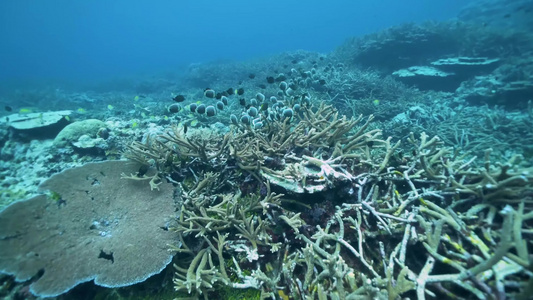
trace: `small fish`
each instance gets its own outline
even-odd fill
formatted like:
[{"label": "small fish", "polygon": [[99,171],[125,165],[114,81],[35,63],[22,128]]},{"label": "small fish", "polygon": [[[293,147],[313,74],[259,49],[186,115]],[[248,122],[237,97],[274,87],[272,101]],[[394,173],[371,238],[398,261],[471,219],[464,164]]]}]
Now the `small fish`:
[{"label": "small fish", "polygon": [[262,89],[266,89],[266,85],[264,84],[259,84],[258,87]]},{"label": "small fish", "polygon": [[108,110],[113,110],[114,108],[114,106],[109,104],[108,107],[107,105]]},{"label": "small fish", "polygon": [[254,79],[255,78],[255,74],[252,73],[247,76],[251,79]]},{"label": "small fish", "polygon": [[134,98],[134,101],[138,101],[140,98],[137,94]]},{"label": "small fish", "polygon": [[265,111],[268,110],[268,102],[264,102],[261,106],[260,109],[261,111]]},{"label": "small fish", "polygon": [[282,290],[278,290],[278,294],[281,299],[284,300],[288,300],[290,299],[288,295]]},{"label": "small fish", "polygon": [[244,93],[244,88],[240,87],[242,88],[240,88],[236,91],[237,95],[243,95]]},{"label": "small fish", "polygon": [[175,103],[171,105],[167,108],[168,112],[172,113],[176,113],[180,111],[181,110],[181,106],[179,104]]},{"label": "small fish", "polygon": [[224,95],[221,99],[221,101],[226,107],[228,104],[228,98],[225,96]]},{"label": "small fish", "polygon": [[6,111],[10,112],[14,109],[10,106],[7,106],[6,104],[5,109]]},{"label": "small fish", "polygon": [[210,88],[206,88],[204,91],[204,96],[208,98],[215,98],[216,94],[216,92],[212,89]]},{"label": "small fish", "polygon": [[138,171],[137,174],[138,177],[142,177],[147,173],[149,169],[149,165],[146,165],[144,164],[140,166]]},{"label": "small fish", "polygon": [[204,114],[206,110],[206,106],[203,104],[199,105],[196,109],[196,112],[200,114]]},{"label": "small fish", "polygon": [[19,114],[28,114],[33,112],[32,109],[28,108],[22,108],[19,110]]},{"label": "small fish", "polygon": [[227,95],[231,95],[235,94],[235,92],[233,88],[229,88],[225,91],[229,94]]},{"label": "small fish", "polygon": [[172,99],[176,102],[181,102],[185,101],[185,96],[183,95],[178,95],[176,96]]},{"label": "small fish", "polygon": [[511,14],[506,14],[502,17],[505,18],[510,18],[511,16]]}]

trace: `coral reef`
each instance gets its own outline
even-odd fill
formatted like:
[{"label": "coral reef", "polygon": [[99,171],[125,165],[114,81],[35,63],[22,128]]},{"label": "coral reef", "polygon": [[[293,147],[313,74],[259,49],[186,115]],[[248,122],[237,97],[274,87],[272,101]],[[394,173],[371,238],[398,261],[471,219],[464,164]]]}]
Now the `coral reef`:
[{"label": "coral reef", "polygon": [[[70,166],[98,159],[112,159],[122,156],[131,160],[91,164],[58,174],[41,186],[53,192],[13,204],[0,213],[0,247],[2,272],[14,275],[0,279],[7,287],[32,277],[31,291],[41,297],[61,294],[79,283],[93,280],[101,286],[123,286],[142,281],[162,269],[173,274],[173,285],[177,299],[392,299],[411,298],[500,299],[509,298],[526,299],[532,286],[533,166],[533,105],[530,100],[532,69],[526,57],[533,47],[528,33],[505,31],[458,22],[403,25],[349,41],[329,55],[298,51],[250,62],[222,62],[190,65],[184,79],[170,76],[139,78],[132,84],[136,92],[69,93],[59,90],[19,95],[20,100],[54,107],[71,98],[72,123],[53,141],[35,140],[28,144],[5,129],[1,133],[2,200],[13,201],[35,192],[39,180]],[[392,72],[416,66],[431,66],[450,74],[447,87],[439,77],[429,92],[417,77],[402,83]]]},{"label": "coral reef", "polygon": [[[522,57],[529,57],[533,44],[533,38],[526,26],[503,30],[498,26],[481,26],[473,22],[449,22],[414,24],[406,24],[394,27],[384,31],[349,40],[342,45],[335,51],[333,56],[348,69],[352,69],[354,65],[372,68],[386,75],[393,75],[400,81],[423,90],[434,90],[452,92],[459,88],[459,94],[464,94],[463,99],[476,104],[496,104],[522,109],[530,98],[531,90],[531,63]],[[527,6],[523,5],[516,10],[527,10]]]},{"label": "coral reef", "polygon": [[[175,127],[169,134],[155,138],[148,144],[133,143],[128,156],[158,170],[155,176],[132,179],[150,179],[156,189],[164,177],[170,180],[177,169],[190,169],[181,174],[183,201],[178,212],[178,225],[173,229],[180,238],[172,249],[187,256],[180,255],[176,263],[175,289],[197,297],[215,295],[220,286],[260,289],[263,298],[292,297],[351,299],[366,298],[391,299],[410,294],[419,297],[442,295],[461,297],[466,293],[478,298],[490,293],[501,295],[524,292],[523,286],[514,283],[518,280],[531,277],[529,251],[530,245],[522,237],[531,227],[533,176],[514,159],[503,165],[492,165],[488,151],[484,163],[456,155],[437,138],[421,134],[418,139],[412,133],[407,140],[411,155],[398,151],[400,142],[380,138],[380,129],[368,129],[372,116],[362,123],[363,117],[349,119],[342,117],[329,105],[312,106],[313,101],[292,118],[265,120],[265,126],[257,130],[248,125],[235,125],[232,134],[207,137]],[[334,208],[323,207],[322,216],[309,218],[312,203],[324,206],[328,201]],[[192,172],[192,166],[200,164],[204,172],[201,176]],[[294,106],[296,97],[287,97],[285,105]]]}]

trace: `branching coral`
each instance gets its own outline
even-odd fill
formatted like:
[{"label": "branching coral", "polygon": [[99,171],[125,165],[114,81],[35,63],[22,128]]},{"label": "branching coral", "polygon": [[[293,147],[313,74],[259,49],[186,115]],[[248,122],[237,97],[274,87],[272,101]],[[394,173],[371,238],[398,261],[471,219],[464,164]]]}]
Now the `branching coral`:
[{"label": "branching coral", "polygon": [[[468,160],[445,147],[438,137],[411,134],[400,154],[400,141],[380,138],[380,130],[370,129],[371,115],[364,123],[362,117],[349,119],[342,117],[330,106],[322,104],[318,107],[304,106],[294,117],[268,119],[264,127],[235,126],[233,134],[194,140],[195,134],[174,128],[171,133],[146,145],[136,144],[131,148],[133,158],[154,167],[159,178],[169,178],[169,172],[185,171],[185,179],[178,189],[182,196],[175,229],[179,240],[172,249],[183,254],[176,263],[175,289],[194,295],[216,294],[217,286],[261,289],[264,298],[288,297],[325,299],[326,295],[336,299],[395,299],[406,296],[426,297],[440,295],[456,297],[465,293],[478,298],[493,295],[497,299],[510,292],[517,295],[525,290],[517,282],[531,277],[530,245],[523,236],[532,234],[533,180],[530,170],[519,166],[516,159],[504,164],[491,164],[488,153],[480,165],[474,157]],[[336,204],[320,218],[310,218],[303,194],[312,195],[314,200]],[[193,172],[195,165],[202,166],[204,172]],[[271,186],[287,194],[272,193]]]}]

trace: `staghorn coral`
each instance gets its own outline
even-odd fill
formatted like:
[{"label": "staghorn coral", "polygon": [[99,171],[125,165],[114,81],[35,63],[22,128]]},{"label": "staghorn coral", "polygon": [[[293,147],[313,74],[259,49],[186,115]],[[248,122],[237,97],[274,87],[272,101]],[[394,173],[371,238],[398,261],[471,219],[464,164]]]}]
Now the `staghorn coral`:
[{"label": "staghorn coral", "polygon": [[[259,173],[264,179],[289,191],[297,193],[312,193],[322,191],[336,185],[336,181],[345,181],[353,178],[342,168],[346,166],[342,163],[346,159],[366,161],[368,145],[374,143],[387,143],[378,139],[381,131],[375,130],[366,131],[374,116],[370,116],[364,124],[360,124],[364,117],[352,118],[340,117],[338,113],[332,106],[323,103],[318,107],[304,108],[300,116],[291,124],[288,119],[274,120],[263,131],[247,131],[237,135],[230,145],[239,167],[248,171]],[[272,164],[273,160],[281,163]]]},{"label": "staghorn coral", "polygon": [[[174,138],[162,138],[161,147],[149,147],[148,152],[171,163],[170,170],[183,166],[201,166],[204,170],[200,177],[191,171],[186,174],[195,184],[180,184],[183,202],[178,212],[178,224],[173,229],[179,236],[172,250],[182,253],[176,263],[175,289],[199,297],[215,296],[222,286],[238,289],[259,289],[263,298],[275,299],[281,297],[325,299],[327,295],[335,299],[392,299],[443,295],[457,297],[466,294],[479,299],[491,294],[498,300],[510,293],[517,296],[526,291],[519,283],[531,279],[530,245],[523,236],[531,234],[533,199],[533,175],[514,158],[505,164],[491,163],[489,153],[481,164],[474,158],[468,159],[445,147],[439,137],[410,134],[403,148],[391,138],[380,139],[381,130],[370,128],[371,116],[364,123],[362,117],[349,119],[341,116],[330,106],[310,104],[291,118],[266,118],[264,128],[253,128],[248,125],[235,125],[232,134],[211,139],[208,154],[202,157],[198,148],[187,146],[185,131],[173,130]],[[336,206],[332,209],[324,209],[321,218],[307,217],[312,205],[330,201]],[[256,182],[255,188],[240,189],[236,182]],[[289,96],[284,105],[294,105],[298,100]],[[147,155],[133,148],[134,154],[146,159]],[[153,164],[164,178],[167,170]],[[274,187],[285,194],[271,192]]]}]

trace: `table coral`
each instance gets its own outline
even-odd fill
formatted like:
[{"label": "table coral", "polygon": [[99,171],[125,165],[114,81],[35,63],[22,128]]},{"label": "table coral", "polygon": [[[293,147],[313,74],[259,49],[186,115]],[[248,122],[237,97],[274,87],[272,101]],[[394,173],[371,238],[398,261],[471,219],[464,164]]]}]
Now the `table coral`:
[{"label": "table coral", "polygon": [[171,184],[161,184],[159,191],[151,191],[146,184],[120,179],[121,172],[135,172],[140,166],[124,161],[110,161],[98,163],[91,163],[84,166],[67,170],[52,177],[39,187],[43,190],[51,190],[56,197],[40,195],[30,199],[12,204],[0,213],[0,270],[5,273],[13,274],[18,281],[25,281],[37,277],[30,287],[33,294],[44,297],[56,296],[69,290],[80,283],[92,280],[98,285],[109,287],[125,286],[141,282],[158,273],[170,263],[173,254],[166,247],[177,238],[175,233],[167,229],[172,223],[172,216],[175,209]]}]

